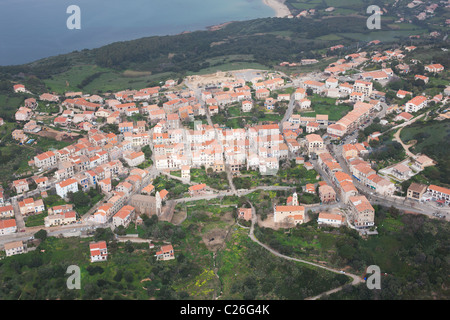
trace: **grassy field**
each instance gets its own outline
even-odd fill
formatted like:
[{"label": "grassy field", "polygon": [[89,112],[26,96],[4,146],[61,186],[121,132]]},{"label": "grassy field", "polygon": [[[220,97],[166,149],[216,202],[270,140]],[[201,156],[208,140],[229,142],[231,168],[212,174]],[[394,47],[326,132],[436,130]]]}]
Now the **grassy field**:
[{"label": "grassy field", "polygon": [[31,168],[28,164],[29,160],[33,159],[36,154],[33,148],[29,147],[21,146],[13,142],[8,142],[0,146],[1,163],[0,170],[0,181],[4,182],[7,181],[11,181],[17,179],[14,175],[19,175],[31,173]]},{"label": "grassy field", "polygon": [[267,66],[254,62],[254,58],[253,55],[229,55],[225,56],[221,56],[208,59],[204,62],[210,65],[208,67],[204,68],[197,72],[189,72],[188,75],[201,75],[214,73],[218,71],[229,71],[243,69],[253,69],[268,70]]},{"label": "grassy field", "polygon": [[397,40],[401,38],[405,38],[411,35],[420,35],[426,32],[426,30],[422,28],[415,28],[417,29],[397,30],[389,30],[383,31],[383,29],[365,33],[343,33],[339,35],[345,38],[348,38],[352,40],[360,41],[364,41],[368,42],[374,40],[379,40],[383,42],[391,42]]},{"label": "grassy field", "polygon": [[299,112],[303,116],[314,116],[317,114],[327,114],[330,121],[336,121],[340,119],[353,109],[351,106],[344,104],[335,105],[336,99],[332,98],[322,97],[317,95],[313,95],[315,96],[310,97],[311,102],[311,106],[314,112]]},{"label": "grassy field", "polygon": [[413,140],[418,140],[416,145],[414,145],[414,151],[419,153],[423,151],[423,149],[432,146],[440,146],[445,145],[445,143],[449,141],[450,123],[449,119],[448,121],[437,121],[428,123],[415,124],[405,127],[401,132],[400,137],[403,142],[407,144]]},{"label": "grassy field", "polygon": [[339,275],[303,264],[284,260],[273,255],[252,242],[247,235],[247,231],[240,229],[235,229],[224,250],[218,254],[219,276],[223,286],[223,299],[240,299],[251,300],[256,299],[260,300],[271,299],[292,299],[299,300],[322,292],[348,282],[348,278],[343,275]]},{"label": "grassy field", "polygon": [[[168,73],[162,73],[157,75],[153,75],[148,72],[142,72],[131,70],[127,70],[120,72],[106,68],[102,68],[95,65],[80,65],[72,68],[65,72],[53,76],[49,79],[44,80],[45,84],[49,90],[59,93],[63,93],[69,91],[80,91],[92,93],[98,93],[112,91],[116,91],[128,89],[139,89],[151,86],[153,83],[169,79],[174,74]],[[98,74],[98,76],[81,88],[82,82],[89,77]]]},{"label": "grassy field", "polygon": [[318,175],[315,170],[308,170],[302,165],[296,165],[295,164],[287,168],[281,166],[276,175],[261,175],[259,171],[247,170],[241,170],[241,176],[233,178],[233,181],[237,189],[244,188],[251,188],[259,186],[290,186],[297,187],[300,191],[301,187],[309,183],[318,183],[317,177]]},{"label": "grassy field", "polygon": [[225,172],[219,173],[213,173],[209,175],[207,174],[205,170],[201,169],[191,169],[191,181],[193,182],[200,183],[204,183],[208,185],[208,186],[218,190],[225,190],[229,189],[229,186],[227,177]]},{"label": "grassy field", "polygon": [[44,218],[48,216],[48,215],[45,211],[44,213],[28,216],[25,220],[25,226],[27,227],[44,226]]},{"label": "grassy field", "polygon": [[0,94],[0,117],[6,119],[4,120],[9,119],[13,120],[14,118],[15,113],[19,107],[23,104],[25,98],[22,96],[11,94]]}]

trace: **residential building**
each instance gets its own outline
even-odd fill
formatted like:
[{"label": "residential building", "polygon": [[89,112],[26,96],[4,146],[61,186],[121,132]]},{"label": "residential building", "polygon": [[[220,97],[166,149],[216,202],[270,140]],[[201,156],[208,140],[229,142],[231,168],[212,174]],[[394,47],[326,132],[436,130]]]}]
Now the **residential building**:
[{"label": "residential building", "polygon": [[427,192],[428,186],[423,184],[415,183],[410,183],[412,184],[408,187],[407,192],[406,198],[419,201],[421,200],[423,195]]},{"label": "residential building", "polygon": [[120,226],[127,227],[131,221],[132,218],[135,211],[135,207],[128,205],[126,205],[121,208],[113,217],[113,224],[116,228]]},{"label": "residential building", "polygon": [[2,219],[4,220],[0,220],[0,235],[4,235],[11,234],[17,232],[17,228],[15,219]]},{"label": "residential building", "polygon": [[324,212],[320,212],[317,221],[319,225],[327,225],[334,226],[338,227],[341,226],[344,220],[344,218],[342,215],[338,214]]},{"label": "residential building", "polygon": [[412,99],[408,101],[405,105],[405,111],[409,113],[414,112],[416,112],[422,109],[423,108],[427,107],[427,98],[424,96],[417,96]]},{"label": "residential building", "polygon": [[206,193],[207,189],[207,188],[206,184],[196,184],[198,185],[190,186],[188,190],[191,197],[193,197],[203,195]]},{"label": "residential building", "polygon": [[161,250],[157,252],[156,253],[155,255],[158,261],[159,260],[165,261],[175,259],[174,250],[172,245],[170,243],[169,245],[165,245],[161,246]]},{"label": "residential building", "polygon": [[349,198],[350,209],[352,213],[352,217],[351,221],[357,229],[368,228],[374,226],[374,221],[375,211],[374,209],[366,197],[362,195],[354,196]]},{"label": "residential building", "polygon": [[29,187],[28,183],[26,179],[21,179],[13,181],[13,186],[16,191],[17,194],[20,194],[29,191]]},{"label": "residential building", "polygon": [[66,198],[68,193],[71,192],[75,193],[79,190],[78,187],[78,181],[73,178],[69,178],[60,182],[55,185],[56,189],[56,193],[62,198]]},{"label": "residential building", "polygon": [[305,137],[307,145],[308,155],[315,153],[315,154],[319,154],[326,151],[325,145],[322,138],[319,135],[315,134],[310,134]]},{"label": "residential building", "polygon": [[425,66],[425,71],[426,71],[434,73],[438,73],[443,71],[444,70],[444,66],[440,64],[433,64]]},{"label": "residential building", "polygon": [[64,225],[70,224],[76,222],[76,212],[74,211],[67,211],[69,212],[64,212],[56,214],[50,215],[44,218],[44,222],[46,227]]},{"label": "residential building", "polygon": [[442,187],[435,185],[430,185],[427,190],[427,194],[430,195],[433,200],[439,203],[449,205],[450,203],[450,189]]},{"label": "residential building", "polygon": [[35,200],[32,198],[27,198],[18,203],[19,207],[20,213],[24,216],[32,214],[38,214],[44,211],[45,207],[42,199]]},{"label": "residential building", "polygon": [[26,253],[26,249],[23,243],[23,241],[15,241],[13,242],[5,243],[4,247],[6,255],[6,256],[10,256],[19,254]]},{"label": "residential building", "polygon": [[106,241],[101,241],[97,242],[94,242],[89,244],[90,250],[90,258],[91,262],[106,261],[107,259],[108,254]]},{"label": "residential building", "polygon": [[137,166],[145,161],[145,154],[141,151],[136,152],[130,151],[132,152],[128,152],[124,153],[123,157],[124,159],[130,167],[134,167]]},{"label": "residential building", "polygon": [[247,221],[250,221],[252,218],[252,209],[250,208],[239,208],[238,211],[238,218],[243,219]]},{"label": "residential building", "polygon": [[328,185],[323,185],[319,187],[319,193],[320,201],[323,203],[328,203],[335,202],[336,200],[336,193],[332,187]]},{"label": "residential building", "polygon": [[14,209],[12,205],[9,205],[5,206],[1,206],[0,209],[0,218],[7,218],[14,217]]}]

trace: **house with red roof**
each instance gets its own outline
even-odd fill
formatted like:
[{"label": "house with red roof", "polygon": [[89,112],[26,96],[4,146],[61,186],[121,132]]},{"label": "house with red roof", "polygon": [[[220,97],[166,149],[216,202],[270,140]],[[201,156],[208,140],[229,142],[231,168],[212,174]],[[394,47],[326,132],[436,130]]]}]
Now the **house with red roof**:
[{"label": "house with red roof", "polygon": [[113,217],[113,223],[114,227],[124,226],[126,228],[129,224],[130,223],[132,218],[135,211],[135,207],[128,205],[124,205]]},{"label": "house with red roof", "polygon": [[22,92],[26,92],[25,86],[21,84],[17,84],[13,86],[14,91],[15,93]]},{"label": "house with red roof", "polygon": [[412,99],[408,101],[405,105],[405,111],[409,113],[414,112],[416,112],[422,109],[423,108],[427,107],[427,98],[424,96],[417,96]]},{"label": "house with red roof", "polygon": [[337,226],[337,227],[341,226],[344,220],[344,218],[342,215],[333,213],[321,212],[320,211],[317,221],[319,225],[324,225]]},{"label": "house with red roof", "polygon": [[429,72],[436,73],[442,72],[444,70],[444,66],[440,64],[431,64],[426,66],[425,65],[425,70]]},{"label": "house with red roof", "polygon": [[413,114],[412,116],[411,114],[406,112],[403,112],[399,114],[394,118],[394,121],[408,121],[412,119],[413,118]]},{"label": "house with red roof", "polygon": [[94,242],[89,244],[90,252],[90,258],[91,262],[106,261],[108,256],[107,247],[106,241],[101,241],[97,242]]},{"label": "house with red roof", "polygon": [[15,219],[2,219],[4,220],[0,220],[0,235],[4,235],[11,234],[17,232],[17,228]]},{"label": "house with red roof", "polygon": [[160,251],[156,252],[155,257],[156,255],[157,260],[160,260],[165,261],[175,259],[174,250],[172,245],[171,244],[167,245],[162,245]]},{"label": "house with red roof", "polygon": [[65,198],[69,192],[73,192],[74,193],[78,191],[78,181],[73,178],[69,178],[60,182],[55,185],[56,189],[56,193],[62,198]]},{"label": "house with red roof", "polygon": [[239,208],[238,211],[238,218],[243,219],[246,221],[250,221],[252,217],[252,209],[250,208]]},{"label": "house with red roof", "polygon": [[188,190],[191,197],[198,196],[205,194],[207,190],[207,188],[206,184],[196,184],[198,185],[191,186]]}]

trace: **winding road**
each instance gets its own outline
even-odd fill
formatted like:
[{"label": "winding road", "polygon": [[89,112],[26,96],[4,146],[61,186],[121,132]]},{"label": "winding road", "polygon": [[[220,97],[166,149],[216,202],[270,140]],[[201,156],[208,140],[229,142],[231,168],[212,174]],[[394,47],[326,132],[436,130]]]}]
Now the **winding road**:
[{"label": "winding road", "polygon": [[[252,203],[248,201],[252,209],[252,223],[250,228],[249,235],[250,239],[259,245],[273,254],[283,259],[294,261],[307,264],[316,267],[324,269],[328,271],[333,272],[339,274],[343,274],[343,271],[331,268],[315,263],[300,259],[287,256],[280,253],[274,250],[268,246],[262,243],[255,237],[254,232],[254,227],[257,222],[257,217],[255,209]],[[316,300],[323,296],[340,291],[346,285],[342,285],[337,288],[324,292],[316,296],[307,298],[304,300]],[[344,274],[352,278],[351,285],[357,285],[366,282],[362,278],[356,275],[349,273]]]}]

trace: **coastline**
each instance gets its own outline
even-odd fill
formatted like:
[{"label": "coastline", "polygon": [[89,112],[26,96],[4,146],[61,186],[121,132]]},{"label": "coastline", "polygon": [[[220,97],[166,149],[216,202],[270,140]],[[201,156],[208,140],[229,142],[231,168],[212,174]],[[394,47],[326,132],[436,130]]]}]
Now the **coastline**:
[{"label": "coastline", "polygon": [[262,0],[264,4],[270,7],[275,11],[276,17],[285,17],[291,14],[291,13],[288,7],[284,4],[285,0]]}]

